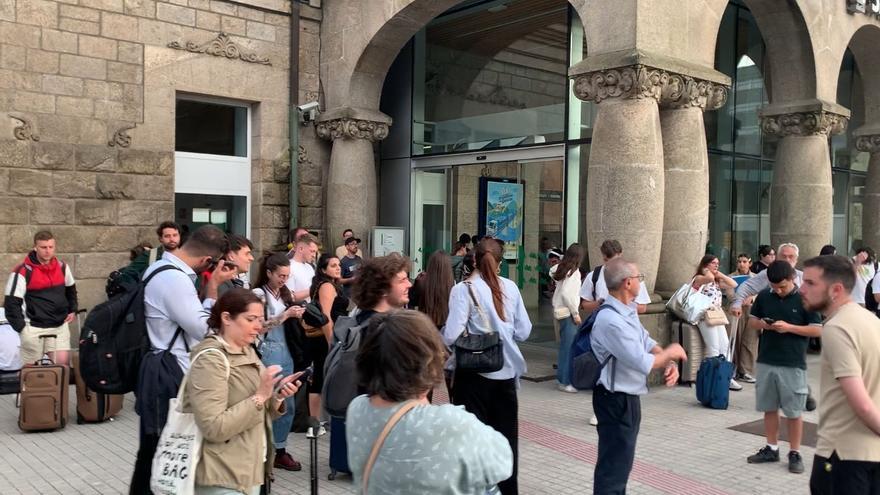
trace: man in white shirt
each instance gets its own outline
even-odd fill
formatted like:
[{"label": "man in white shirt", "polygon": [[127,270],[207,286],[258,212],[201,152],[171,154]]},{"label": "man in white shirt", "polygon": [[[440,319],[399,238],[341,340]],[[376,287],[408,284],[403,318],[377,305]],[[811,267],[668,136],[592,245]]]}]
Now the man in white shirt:
[{"label": "man in white shirt", "polygon": [[[609,293],[605,281],[604,273],[605,267],[610,260],[621,257],[623,253],[621,244],[616,240],[605,240],[599,248],[603,258],[603,265],[597,267],[587,275],[581,287],[580,294],[582,308],[589,314],[601,305],[604,300],[607,299]],[[638,313],[640,314],[645,312],[650,301],[650,297],[643,281],[641,281],[638,295],[634,300]]]},{"label": "man in white shirt", "polygon": [[855,269],[856,277],[854,286],[851,295],[852,300],[863,307],[866,305],[865,297],[867,285],[872,283],[876,273],[877,263],[874,251],[869,247],[862,247],[856,250],[856,254],[852,259]]},{"label": "man in white shirt", "polygon": [[[152,461],[167,414],[168,400],[176,394],[183,376],[189,366],[189,351],[209,333],[207,318],[217,296],[218,286],[232,279],[237,272],[234,266],[228,266],[219,258],[229,250],[228,238],[219,228],[210,225],[201,227],[192,233],[186,243],[173,253],[166,251],[161,259],[144,271],[143,280],[158,270],[162,269],[144,288],[144,309],[147,331],[153,351],[144,357],[140,371],[140,377],[136,394],[136,410],[140,416],[140,442],[133,476],[130,486],[130,494],[150,494],[149,483]],[[200,302],[195,286],[198,273],[214,269],[205,289],[205,300]]]},{"label": "man in white shirt", "polygon": [[318,242],[316,238],[310,234],[303,234],[296,238],[290,265],[290,275],[286,283],[296,301],[310,301],[310,288],[315,274],[315,270],[313,265],[318,249]]}]

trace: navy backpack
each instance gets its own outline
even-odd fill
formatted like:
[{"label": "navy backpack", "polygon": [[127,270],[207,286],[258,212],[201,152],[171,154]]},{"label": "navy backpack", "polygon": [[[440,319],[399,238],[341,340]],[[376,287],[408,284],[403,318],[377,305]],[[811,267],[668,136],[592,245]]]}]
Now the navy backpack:
[{"label": "navy backpack", "polygon": [[[571,385],[578,390],[591,390],[595,388],[602,370],[613,356],[609,355],[604,361],[600,362],[592,349],[591,334],[596,319],[601,310],[612,306],[603,304],[591,313],[587,319],[581,325],[573,342],[570,353]],[[613,364],[612,366],[612,389],[613,385]]]}]

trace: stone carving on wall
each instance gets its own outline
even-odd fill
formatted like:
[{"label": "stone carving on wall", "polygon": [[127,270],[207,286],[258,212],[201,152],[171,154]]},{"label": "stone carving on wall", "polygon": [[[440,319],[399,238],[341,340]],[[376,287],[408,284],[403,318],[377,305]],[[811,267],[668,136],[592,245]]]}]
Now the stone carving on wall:
[{"label": "stone carving on wall", "polygon": [[362,139],[366,139],[372,142],[380,141],[386,138],[389,132],[389,125],[385,123],[366,120],[347,118],[340,118],[325,121],[317,122],[316,127],[317,135],[321,138],[331,140],[335,140],[339,138]]},{"label": "stone carving on wall", "polygon": [[225,32],[220,32],[215,38],[202,44],[190,41],[181,42],[179,41],[171,41],[167,46],[173,49],[182,50],[194,53],[203,53],[214,56],[223,57],[231,59],[239,59],[246,62],[267,65],[272,65],[268,57],[262,57],[254,53],[244,52]]},{"label": "stone carving on wall", "polygon": [[609,98],[628,98],[632,99],[653,98],[663,105],[673,108],[698,107],[707,110],[716,110],[726,103],[729,89],[725,85],[643,65],[629,66],[580,74],[574,78],[574,91],[577,97],[582,100],[600,102]]},{"label": "stone carving on wall", "polygon": [[128,134],[128,131],[134,129],[136,126],[136,124],[130,124],[122,127],[116,130],[111,140],[108,141],[108,146],[112,147],[117,146],[121,148],[126,148],[130,147],[131,143],[131,138]]},{"label": "stone carving on wall", "polygon": [[793,136],[825,135],[838,134],[846,129],[848,121],[847,117],[824,110],[814,110],[805,112],[797,112],[774,115],[765,115],[761,117],[761,125],[763,132],[780,137]]},{"label": "stone carving on wall", "polygon": [[870,135],[865,135],[857,136],[855,146],[858,151],[873,153],[880,152],[880,134],[874,134]]},{"label": "stone carving on wall", "polygon": [[25,141],[30,140],[37,142],[40,138],[35,129],[30,119],[20,115],[9,114],[9,117],[19,122],[19,123],[13,130],[13,134],[16,139]]}]

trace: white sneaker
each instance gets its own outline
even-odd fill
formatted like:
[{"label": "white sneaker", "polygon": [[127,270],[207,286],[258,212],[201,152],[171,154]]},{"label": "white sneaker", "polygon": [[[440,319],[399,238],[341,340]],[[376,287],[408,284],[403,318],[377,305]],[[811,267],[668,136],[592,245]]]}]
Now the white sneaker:
[{"label": "white sneaker", "polygon": [[597,426],[598,424],[598,420],[595,414],[593,414],[590,419],[588,423],[592,426]]},{"label": "white sneaker", "polygon": [[733,379],[730,379],[729,389],[733,391],[738,391],[742,390],[743,386]]},{"label": "white sneaker", "polygon": [[579,391],[571,385],[566,385],[562,390],[563,392],[570,393],[578,393]]}]

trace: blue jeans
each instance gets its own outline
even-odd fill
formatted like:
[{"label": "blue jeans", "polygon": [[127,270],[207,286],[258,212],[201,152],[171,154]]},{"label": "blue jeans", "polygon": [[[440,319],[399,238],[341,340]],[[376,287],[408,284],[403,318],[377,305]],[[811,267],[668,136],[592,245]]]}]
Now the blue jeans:
[{"label": "blue jeans", "polygon": [[570,351],[578,329],[572,317],[569,317],[558,321],[559,323],[560,338],[559,349],[557,361],[557,380],[561,385],[571,385]]},{"label": "blue jeans", "polygon": [[[282,376],[293,374],[294,364],[285,341],[272,340],[273,334],[270,332],[267,339],[261,344],[260,349],[263,364],[267,366],[274,365],[279,365],[282,369]],[[283,415],[273,421],[272,425],[273,433],[273,444],[276,449],[286,448],[287,438],[290,432],[294,416],[294,411],[295,403],[293,397],[285,398],[286,411]]]}]

